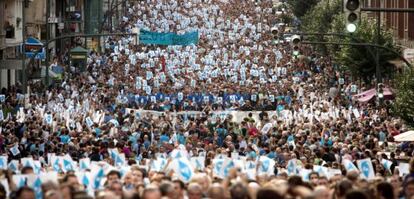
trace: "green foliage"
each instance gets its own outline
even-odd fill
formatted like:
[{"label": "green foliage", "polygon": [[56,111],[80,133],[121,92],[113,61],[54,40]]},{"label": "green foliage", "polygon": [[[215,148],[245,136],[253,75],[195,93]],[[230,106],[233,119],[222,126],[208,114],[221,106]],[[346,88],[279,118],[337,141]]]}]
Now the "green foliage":
[{"label": "green foliage", "polygon": [[[354,76],[361,77],[368,82],[376,74],[376,48],[363,46],[330,46],[329,50],[339,63],[347,67]],[[339,38],[332,38],[329,40],[333,42],[356,43],[376,43],[377,39],[377,28],[375,20],[362,20],[359,25],[356,32],[352,34],[346,33],[345,26],[344,18],[343,14],[338,14],[333,18],[331,29],[329,32],[336,32],[349,34],[349,37]],[[381,48],[379,52],[380,70],[383,77],[393,73],[393,66],[387,62],[398,57],[396,54]],[[399,49],[394,45],[392,33],[384,28],[382,26],[381,30],[381,34],[379,42],[380,45],[394,50],[395,51],[399,52]]]},{"label": "green foliage", "polygon": [[[315,33],[327,33],[332,27],[332,23],[336,15],[342,11],[342,0],[321,0],[312,8],[301,18],[302,22],[301,30],[304,32]],[[311,36],[307,38],[310,41],[323,41],[321,42],[327,41],[325,37],[319,36]],[[319,45],[316,47],[324,53],[327,53],[327,47],[324,45]]]},{"label": "green foliage", "polygon": [[300,18],[306,14],[309,10],[310,9],[316,5],[320,0],[287,0],[286,2],[290,7],[290,8],[295,16],[299,18]]},{"label": "green foliage", "polygon": [[400,74],[401,75],[396,78],[397,89],[396,96],[395,102],[394,100],[393,112],[399,116],[412,126],[414,126],[414,72],[411,70]]}]

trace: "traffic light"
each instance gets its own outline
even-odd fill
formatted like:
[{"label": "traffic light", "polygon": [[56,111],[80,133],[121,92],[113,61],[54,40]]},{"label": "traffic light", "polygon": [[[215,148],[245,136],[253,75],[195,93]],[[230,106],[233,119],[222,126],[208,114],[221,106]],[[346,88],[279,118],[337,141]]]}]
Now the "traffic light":
[{"label": "traffic light", "polygon": [[294,56],[298,56],[299,54],[300,49],[299,46],[301,41],[301,37],[298,35],[293,35],[291,38],[293,53]]},{"label": "traffic light", "polygon": [[344,0],[344,10],[345,14],[346,28],[348,32],[352,33],[356,31],[358,22],[360,21],[360,15],[361,5],[361,1],[359,0]]},{"label": "traffic light", "polygon": [[278,27],[272,27],[271,29],[271,33],[273,37],[274,40],[278,40],[278,36],[279,32]]}]

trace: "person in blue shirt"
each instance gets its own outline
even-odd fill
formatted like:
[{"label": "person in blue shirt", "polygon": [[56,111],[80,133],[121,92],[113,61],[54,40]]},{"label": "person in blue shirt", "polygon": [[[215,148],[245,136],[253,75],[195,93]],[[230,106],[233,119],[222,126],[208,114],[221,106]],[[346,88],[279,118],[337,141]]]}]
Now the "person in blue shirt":
[{"label": "person in blue shirt", "polygon": [[60,141],[64,144],[66,144],[70,142],[70,136],[67,134],[69,133],[65,131],[65,130],[63,130],[61,135],[58,137],[60,137]]}]

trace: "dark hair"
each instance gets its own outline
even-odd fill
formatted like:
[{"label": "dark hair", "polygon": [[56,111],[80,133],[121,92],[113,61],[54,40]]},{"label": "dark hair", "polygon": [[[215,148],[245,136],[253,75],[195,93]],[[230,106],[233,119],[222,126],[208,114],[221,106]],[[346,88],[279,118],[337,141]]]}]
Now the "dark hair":
[{"label": "dark hair", "polygon": [[14,198],[17,199],[19,199],[23,193],[23,192],[27,191],[28,192],[32,192],[34,195],[34,190],[31,188],[27,186],[22,186],[24,187],[21,187],[16,191],[15,196]]},{"label": "dark hair", "polygon": [[263,188],[259,189],[256,195],[256,198],[265,199],[283,199],[284,197],[279,193],[275,190],[268,188]]},{"label": "dark hair", "polygon": [[33,170],[34,169],[30,166],[24,166],[21,171],[22,174],[27,174],[27,172],[31,170],[32,172]]},{"label": "dark hair", "polygon": [[346,199],[368,199],[368,198],[367,194],[362,191],[358,190],[351,190],[353,191],[349,191],[345,196]]},{"label": "dark hair", "polygon": [[335,190],[336,196],[341,197],[346,195],[348,191],[352,189],[352,182],[348,180],[344,180],[336,184]]},{"label": "dark hair", "polygon": [[77,176],[73,173],[68,173],[70,174],[66,174],[63,179],[63,182],[68,182],[69,178],[73,177],[77,178]]},{"label": "dark hair", "polygon": [[181,189],[185,189],[185,185],[184,182],[178,179],[174,180],[173,179],[173,183],[178,183]]},{"label": "dark hair", "polygon": [[117,178],[121,178],[121,173],[119,171],[115,170],[110,170],[112,171],[108,172],[107,176],[116,175],[119,177]]},{"label": "dark hair", "polygon": [[376,187],[378,192],[381,197],[382,195],[382,198],[387,199],[393,199],[394,197],[394,192],[393,187],[390,183],[386,182],[382,182],[376,185],[378,186]]},{"label": "dark hair", "polygon": [[243,184],[240,183],[236,183],[238,184],[234,184],[230,189],[230,194],[232,199],[250,199],[250,196],[247,190],[247,186],[246,188]]}]

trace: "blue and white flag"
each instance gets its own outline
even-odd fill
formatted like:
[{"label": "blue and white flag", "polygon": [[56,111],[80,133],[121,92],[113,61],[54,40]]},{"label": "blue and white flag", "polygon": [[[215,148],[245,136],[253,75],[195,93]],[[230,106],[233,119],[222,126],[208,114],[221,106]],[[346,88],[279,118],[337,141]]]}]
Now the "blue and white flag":
[{"label": "blue and white flag", "polygon": [[287,165],[286,169],[287,167],[287,173],[289,176],[294,175],[296,175],[298,173],[297,168],[297,159],[292,159],[288,161]]},{"label": "blue and white flag", "polygon": [[399,172],[400,177],[402,177],[410,173],[409,168],[410,168],[410,164],[408,163],[406,163],[400,162],[398,166]]},{"label": "blue and white flag", "polygon": [[188,158],[188,152],[184,150],[176,149],[175,149],[170,153],[170,157],[173,158],[181,158],[183,157]]},{"label": "blue and white flag", "polygon": [[226,158],[223,163],[222,169],[221,174],[222,172],[221,176],[225,177],[224,178],[229,176],[229,173],[231,169],[235,167],[235,164],[233,160],[229,158]]},{"label": "blue and white flag", "polygon": [[19,172],[19,164],[18,160],[11,160],[9,164],[8,165],[8,169],[9,169],[14,172],[17,173]]},{"label": "blue and white flag", "polygon": [[20,154],[20,151],[17,144],[15,145],[11,148],[10,147],[10,152],[14,155],[12,156],[16,156]]},{"label": "blue and white flag", "polygon": [[222,176],[222,172],[221,172],[223,167],[224,159],[213,159],[213,175],[220,178],[225,178]]},{"label": "blue and white flag", "polygon": [[186,183],[188,183],[192,178],[194,174],[194,172],[190,162],[187,158],[180,158],[175,160],[176,164],[175,162],[174,170],[177,175],[179,179]]},{"label": "blue and white flag", "polygon": [[7,156],[0,156],[0,169],[7,170],[8,159]]},{"label": "blue and white flag", "polygon": [[308,182],[310,181],[309,176],[309,174],[313,171],[310,169],[304,169],[302,168],[300,172],[301,176],[303,180],[303,181]]},{"label": "blue and white flag", "polygon": [[318,165],[313,165],[313,171],[317,172],[319,175],[319,176],[323,176],[328,177],[328,169],[329,168]]},{"label": "blue and white flag", "polygon": [[239,158],[239,154],[236,150],[236,152],[232,152],[231,154],[231,158],[234,160],[238,160]]},{"label": "blue and white flag", "polygon": [[104,170],[103,167],[99,166],[95,164],[92,164],[91,167],[91,175],[89,183],[91,183],[91,186],[95,189],[100,189],[102,187],[102,183],[105,176]]},{"label": "blue and white flag", "polygon": [[20,162],[23,167],[29,167],[33,169],[35,168],[34,162],[33,158],[22,158],[21,157]]},{"label": "blue and white flag", "polygon": [[257,165],[258,164],[254,161],[249,160],[249,161],[246,162],[245,166],[245,170],[254,169],[256,169]]},{"label": "blue and white flag", "polygon": [[347,159],[344,159],[343,162],[343,164],[347,172],[354,170],[358,170],[358,168],[352,163],[353,162]]},{"label": "blue and white flag", "polygon": [[260,174],[274,175],[274,171],[275,161],[265,156],[261,156],[259,159],[260,164],[259,173]]},{"label": "blue and white flag", "polygon": [[89,128],[92,127],[93,123],[92,119],[89,117],[88,116],[85,120],[87,125]]},{"label": "blue and white flag", "polygon": [[328,174],[327,178],[330,179],[335,176],[340,175],[342,175],[342,171],[338,169],[336,169],[328,168]]},{"label": "blue and white flag", "polygon": [[159,158],[155,160],[150,160],[152,161],[150,165],[150,170],[153,171],[159,172],[164,170],[164,169],[167,164],[167,159],[161,158]]},{"label": "blue and white flag", "polygon": [[384,159],[382,159],[381,162],[382,165],[386,170],[391,171],[391,169],[392,161]]},{"label": "blue and white flag", "polygon": [[197,170],[203,171],[205,167],[205,157],[200,157],[201,156],[197,157],[191,157],[191,160],[190,158],[192,166]]},{"label": "blue and white flag", "polygon": [[0,94],[0,103],[4,103],[6,99],[6,96],[2,94],[1,96]]},{"label": "blue and white flag", "polygon": [[358,169],[359,168],[361,172],[361,177],[368,180],[376,178],[375,177],[375,175],[371,160],[370,158],[365,158],[367,159],[357,160]]},{"label": "blue and white flag", "polygon": [[52,114],[46,114],[45,116],[45,120],[46,124],[51,125],[53,121],[53,117]]},{"label": "blue and white flag", "polygon": [[115,127],[118,127],[119,126],[119,122],[115,119],[112,119],[108,122],[112,123]]},{"label": "blue and white flag", "polygon": [[81,171],[83,171],[89,169],[91,160],[89,159],[91,158],[82,158],[84,159],[80,159],[79,162],[79,167]]},{"label": "blue and white flag", "polygon": [[180,102],[181,101],[185,98],[184,97],[182,92],[179,92],[177,96],[177,98]]},{"label": "blue and white flag", "polygon": [[22,187],[27,186],[27,180],[28,176],[26,175],[13,175],[12,178],[13,181],[16,186],[17,189]]}]

